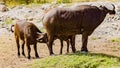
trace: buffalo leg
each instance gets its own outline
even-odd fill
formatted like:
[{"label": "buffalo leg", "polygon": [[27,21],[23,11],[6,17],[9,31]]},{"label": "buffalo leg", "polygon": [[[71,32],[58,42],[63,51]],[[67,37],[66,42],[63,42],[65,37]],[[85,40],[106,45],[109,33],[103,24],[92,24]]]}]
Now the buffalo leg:
[{"label": "buffalo leg", "polygon": [[67,53],[69,53],[69,40],[65,41],[67,42]]},{"label": "buffalo leg", "polygon": [[60,54],[62,54],[63,44],[63,40],[60,40],[61,43]]},{"label": "buffalo leg", "polygon": [[52,37],[48,37],[49,42],[48,43],[47,45],[49,50],[50,55],[51,55],[55,54],[53,52],[53,47],[52,46],[54,38]]},{"label": "buffalo leg", "polygon": [[26,44],[28,52],[28,58],[29,60],[31,56],[30,55],[31,50],[30,45],[26,40]]},{"label": "buffalo leg", "polygon": [[88,33],[87,32],[83,32],[82,37],[82,46],[81,51],[88,52],[87,46],[88,38]]},{"label": "buffalo leg", "polygon": [[39,57],[37,50],[37,43],[34,44],[34,49],[36,58],[40,58]]},{"label": "buffalo leg", "polygon": [[73,53],[77,52],[76,51],[75,44],[75,36],[72,36],[70,40],[71,40],[70,43],[71,41],[71,45]]},{"label": "buffalo leg", "polygon": [[20,48],[19,39],[16,35],[15,39],[16,38],[17,47],[18,53],[17,53],[19,57],[20,55]]},{"label": "buffalo leg", "polygon": [[24,46],[25,42],[23,39],[22,44],[22,55],[25,56],[24,50]]}]

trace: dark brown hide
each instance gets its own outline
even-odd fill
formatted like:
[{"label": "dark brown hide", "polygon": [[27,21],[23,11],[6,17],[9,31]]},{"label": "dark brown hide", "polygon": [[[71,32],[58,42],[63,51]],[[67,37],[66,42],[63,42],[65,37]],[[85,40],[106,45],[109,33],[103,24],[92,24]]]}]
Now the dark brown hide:
[{"label": "dark brown hide", "polygon": [[67,45],[67,53],[69,53],[69,42],[71,44],[72,50],[75,54],[76,49],[75,48],[75,36],[67,36],[69,37],[65,36],[61,36],[59,37],[55,37],[59,39],[60,39],[61,44],[60,53],[61,55],[62,53],[63,45],[63,41],[66,41]]},{"label": "dark brown hide", "polygon": [[23,21],[24,20],[21,20],[17,21],[17,22],[14,26],[14,33],[17,45],[18,51],[18,56],[20,56],[20,46],[19,41],[21,38],[22,42],[22,53],[25,57],[24,48],[24,46],[25,42],[28,50],[28,59],[30,59],[30,54],[31,50],[30,45],[34,44],[32,45],[34,45],[35,55],[38,59],[39,56],[37,52],[37,45],[36,47],[37,43],[37,40],[35,40],[39,37],[39,33],[38,35],[37,32],[40,33],[42,32],[33,24],[34,23]]},{"label": "dark brown hide", "polygon": [[95,29],[97,27],[101,24],[105,17],[107,13],[115,12],[114,11],[113,9],[112,11],[107,9],[104,7],[99,7],[99,8],[95,6],[85,5],[80,5],[82,6],[71,8],[56,8],[51,10],[44,16],[43,20],[43,24],[46,30],[48,38],[49,43],[48,46],[50,54],[50,55],[54,54],[53,51],[52,46],[54,39],[55,36],[59,37],[64,36],[68,37],[69,36],[73,36],[77,34],[82,34],[82,46],[81,51],[85,51],[86,52],[88,51],[87,46],[87,44],[88,36],[92,34],[92,33]]}]

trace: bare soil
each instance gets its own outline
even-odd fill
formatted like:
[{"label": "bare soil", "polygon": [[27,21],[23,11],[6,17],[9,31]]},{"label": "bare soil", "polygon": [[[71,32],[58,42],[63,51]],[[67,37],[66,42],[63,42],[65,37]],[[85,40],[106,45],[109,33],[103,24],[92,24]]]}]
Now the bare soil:
[{"label": "bare soil", "polygon": [[[31,57],[33,57],[29,60],[25,57],[21,55],[19,58],[17,55],[17,49],[14,36],[12,35],[2,35],[4,36],[0,36],[0,68],[32,68],[31,66],[27,66],[26,64],[31,63],[36,60],[39,60],[35,58],[34,51],[32,45],[31,46]],[[113,42],[107,39],[107,40],[103,38],[97,39],[92,39],[93,36],[90,36],[88,43],[88,46],[89,52],[94,53],[101,53],[110,55],[120,57],[120,42]],[[38,43],[38,47],[37,47],[40,58],[38,59],[41,59],[45,57],[49,56],[48,49],[47,50],[47,45],[43,43]],[[60,47],[60,42],[59,40],[55,40],[53,47],[55,54],[59,55]],[[80,36],[76,36],[76,47],[77,51],[80,51],[81,45],[81,36],[79,35]],[[67,53],[66,52],[66,43],[64,43],[65,45],[64,44],[63,54]],[[27,50],[25,45],[25,53],[27,56]],[[71,49],[70,47],[70,51],[71,53]]]}]

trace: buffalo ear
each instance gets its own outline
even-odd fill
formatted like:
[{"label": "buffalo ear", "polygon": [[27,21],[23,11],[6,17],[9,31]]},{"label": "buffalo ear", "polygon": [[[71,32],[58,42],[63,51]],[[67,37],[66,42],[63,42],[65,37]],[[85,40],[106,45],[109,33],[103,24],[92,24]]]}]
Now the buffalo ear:
[{"label": "buffalo ear", "polygon": [[102,5],[98,6],[102,8],[104,7],[106,7]]},{"label": "buffalo ear", "polygon": [[102,5],[99,6],[102,7]]}]

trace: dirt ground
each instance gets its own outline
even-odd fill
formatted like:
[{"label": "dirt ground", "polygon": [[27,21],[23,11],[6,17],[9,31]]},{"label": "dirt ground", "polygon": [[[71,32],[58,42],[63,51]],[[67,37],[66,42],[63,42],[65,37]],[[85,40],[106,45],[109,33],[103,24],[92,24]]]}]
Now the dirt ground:
[{"label": "dirt ground", "polygon": [[[39,60],[35,58],[33,47],[31,45],[32,50],[31,51],[31,57],[33,57],[29,60],[25,57],[21,55],[19,58],[17,55],[17,49],[14,37],[13,35],[2,35],[4,36],[0,36],[0,68],[33,68],[31,66],[27,67],[26,63],[27,65],[27,63],[31,63],[35,60]],[[112,42],[109,40],[107,40],[103,38],[99,39],[94,39],[93,41],[92,36],[90,36],[88,43],[88,48],[90,52],[97,53],[102,53],[106,54],[120,57],[120,42]],[[48,50],[46,44],[42,43],[38,43],[38,51],[40,58],[38,59],[41,59],[45,57],[49,56]],[[55,40],[54,45],[54,49],[53,47],[55,54],[59,54],[60,47],[60,43],[59,40]],[[77,36],[76,39],[76,47],[77,51],[79,51],[81,47],[81,36]],[[66,52],[66,43],[64,43],[65,45],[64,44],[63,54],[67,53]],[[25,52],[27,56],[27,50],[25,45]],[[71,53],[71,49],[70,47],[70,51]]]}]

